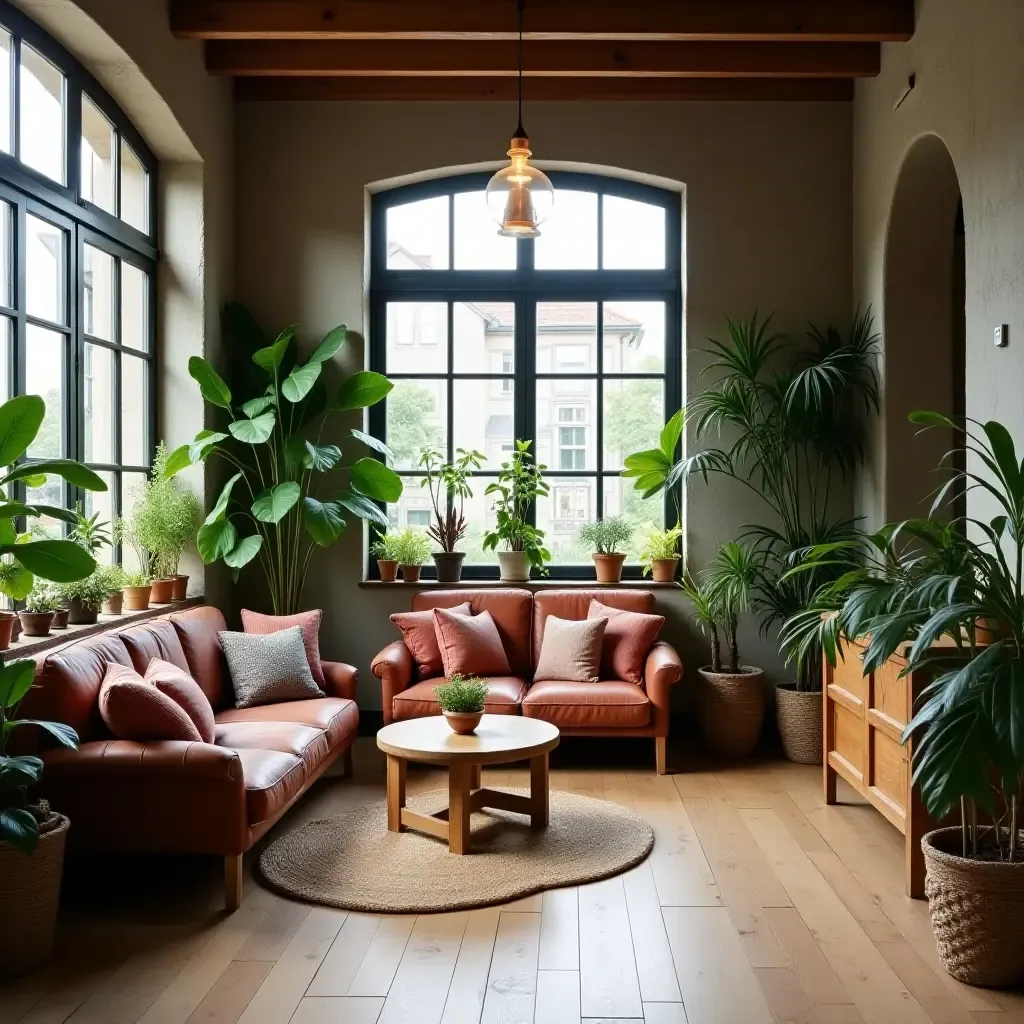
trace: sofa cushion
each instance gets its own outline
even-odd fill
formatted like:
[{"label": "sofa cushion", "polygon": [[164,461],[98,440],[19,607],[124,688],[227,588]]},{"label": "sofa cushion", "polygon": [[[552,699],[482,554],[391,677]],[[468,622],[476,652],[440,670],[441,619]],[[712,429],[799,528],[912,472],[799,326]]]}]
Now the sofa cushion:
[{"label": "sofa cushion", "polygon": [[507,657],[493,619],[487,610],[475,616],[458,615],[445,609],[433,609],[435,632],[441,653],[445,677],[450,678],[455,675],[496,676],[507,675],[510,671]]},{"label": "sofa cushion", "polygon": [[642,685],[645,660],[656,642],[665,621],[663,616],[628,611],[608,606],[595,599],[591,602],[588,618],[607,618],[607,624],[604,636],[602,663],[602,674],[607,678],[616,678]]},{"label": "sofa cushion", "polygon": [[237,708],[326,696],[313,678],[309,667],[301,626],[294,626],[270,634],[254,635],[224,630],[218,634],[227,661]]},{"label": "sofa cushion", "polygon": [[208,743],[215,743],[215,729],[214,714],[207,698],[198,684],[188,673],[170,662],[156,658],[151,661],[144,674],[144,681],[156,687],[159,691],[172,700],[187,714],[195,726],[203,742]]},{"label": "sofa cushion", "polygon": [[536,672],[540,678],[593,683],[599,681],[603,640],[607,620],[599,619],[577,621],[562,619],[556,616],[548,616]]},{"label": "sofa cushion", "polygon": [[303,760],[294,754],[263,749],[238,748],[237,753],[241,762],[246,793],[246,805],[248,822],[251,828],[276,816],[300,791],[305,781],[307,774]]},{"label": "sofa cushion", "polygon": [[541,590],[534,595],[533,614],[533,666],[537,665],[543,639],[545,621],[548,615],[570,620],[588,619],[591,601],[595,599],[611,608],[649,614],[655,612],[655,600],[652,592],[641,590],[580,588],[571,590]]},{"label": "sofa cushion", "polygon": [[292,722],[273,721],[223,722],[216,726],[216,744],[230,749],[258,749],[271,750],[292,754],[302,759],[308,772],[314,771],[327,757],[330,751],[330,745],[326,732],[310,726]]},{"label": "sofa cushion", "polygon": [[248,634],[263,635],[277,632],[297,625],[302,629],[304,645],[311,674],[313,678],[322,689],[326,685],[319,650],[319,632],[322,620],[322,611],[318,609],[285,616],[267,615],[243,609],[240,613],[244,632]]},{"label": "sofa cushion", "polygon": [[182,707],[140,676],[133,668],[111,663],[107,668],[98,698],[100,713],[110,733],[119,739],[138,741],[187,741],[202,742],[202,738],[194,723]]},{"label": "sofa cushion", "polygon": [[359,721],[358,707],[354,701],[345,698],[327,697],[241,709],[229,709],[219,712],[215,717],[218,724],[238,722],[292,722],[307,725],[325,732],[332,749],[357,732]]},{"label": "sofa cushion", "polygon": [[136,671],[140,674],[144,674],[152,660],[159,659],[170,663],[185,672],[191,674],[189,665],[176,630],[169,620],[156,620],[130,627],[121,631],[119,635],[127,650]]},{"label": "sofa cushion", "polygon": [[523,700],[522,709],[523,716],[543,719],[561,728],[575,729],[596,728],[634,728],[648,726],[650,718],[650,703],[641,686],[620,680],[602,681],[595,684],[552,680],[534,682]]},{"label": "sofa cushion", "polygon": [[[392,712],[395,720],[401,720],[441,714],[434,693],[434,687],[445,682],[444,676],[416,683],[395,695],[392,704]],[[485,678],[489,690],[484,712],[494,714],[517,714],[526,688],[523,680],[514,677],[500,676]]]},{"label": "sofa cushion", "polygon": [[217,633],[227,628],[224,617],[218,609],[208,606],[203,606],[171,616],[170,620],[179,638],[190,674],[201,686],[215,712],[230,704],[232,696],[230,684],[226,684],[227,676],[223,653]]},{"label": "sofa cushion", "polygon": [[[416,665],[418,679],[428,679],[442,674],[444,670],[440,648],[436,637],[433,610],[393,613],[389,618],[402,632],[404,641]],[[468,601],[448,609],[453,614],[472,615]]]}]

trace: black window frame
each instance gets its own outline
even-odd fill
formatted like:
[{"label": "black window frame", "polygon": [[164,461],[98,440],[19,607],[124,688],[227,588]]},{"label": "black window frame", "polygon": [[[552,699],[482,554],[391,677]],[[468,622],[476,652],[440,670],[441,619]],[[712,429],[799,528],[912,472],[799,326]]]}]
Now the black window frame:
[{"label": "black window frame", "polygon": [[[0,316],[13,322],[13,343],[8,347],[6,371],[11,397],[26,393],[27,327],[33,324],[64,336],[62,376],[62,440],[64,456],[81,462],[112,480],[110,503],[112,518],[125,512],[125,475],[150,473],[157,436],[157,359],[158,161],[132,122],[94,77],[43,28],[5,0],[0,0],[0,26],[10,34],[11,153],[0,152],[0,197],[12,210],[12,235],[9,254],[11,306],[0,306]],[[58,182],[20,161],[20,65],[22,45],[27,45],[56,67],[64,78],[64,183]],[[63,316],[66,323],[59,326],[27,313],[26,253],[27,249],[26,216],[34,215],[58,227],[65,235]],[[106,348],[114,353],[113,462],[85,460],[85,344]],[[83,197],[81,147],[83,95],[87,95],[115,132],[112,166],[115,212],[109,212]],[[85,249],[86,244],[114,258],[112,337],[102,339],[86,332],[85,299]],[[123,461],[121,354],[142,359],[146,385],[142,465]],[[122,343],[122,265],[129,264],[146,273],[144,351]],[[146,232],[120,219],[122,143],[128,145],[146,173]],[[64,482],[64,503],[69,509],[85,499],[87,492]],[[121,561],[121,549],[114,547],[114,559]]]},{"label": "black window frame", "polygon": [[[532,451],[536,451],[535,418],[537,380],[572,379],[572,375],[536,372],[536,305],[540,302],[596,303],[596,366],[579,378],[594,381],[596,390],[594,429],[597,469],[565,471],[549,466],[545,476],[551,482],[577,478],[596,481],[594,516],[603,514],[604,481],[621,473],[604,468],[604,382],[611,380],[663,379],[665,421],[682,407],[684,362],[683,341],[683,197],[679,192],[615,177],[553,170],[549,174],[556,191],[561,188],[597,193],[598,268],[594,270],[542,270],[534,268],[534,242],[518,239],[516,270],[454,270],[454,194],[484,190],[491,174],[484,172],[438,178],[377,192],[371,196],[368,352],[370,369],[386,374],[387,345],[386,324],[388,302],[445,302],[448,306],[447,327],[448,359],[446,372],[390,373],[388,378],[445,380],[448,389],[447,428],[449,459],[454,445],[452,382],[461,379],[501,379],[502,373],[454,373],[454,303],[466,301],[509,302],[515,306],[514,343],[514,437],[533,441]],[[604,373],[604,304],[648,301],[665,303],[665,361],[663,373]],[[665,210],[665,267],[660,269],[603,269],[603,195],[610,195],[656,205]],[[387,211],[394,206],[448,195],[449,269],[389,269],[387,265]],[[552,563],[549,567],[551,580],[592,580],[592,565]],[[382,440],[386,433],[386,400],[369,409],[369,432]],[[467,580],[494,580],[500,575],[497,565],[464,565],[462,576]],[[365,579],[380,579],[375,560],[367,556]],[[640,565],[625,565],[623,579],[642,579]],[[677,509],[667,493],[664,500],[666,525],[671,522]],[[422,478],[421,470],[397,470],[402,477]],[[432,565],[423,567],[423,579],[437,578]],[[496,471],[486,468],[475,475],[492,479]],[[535,508],[530,509],[530,520],[535,523]]]}]

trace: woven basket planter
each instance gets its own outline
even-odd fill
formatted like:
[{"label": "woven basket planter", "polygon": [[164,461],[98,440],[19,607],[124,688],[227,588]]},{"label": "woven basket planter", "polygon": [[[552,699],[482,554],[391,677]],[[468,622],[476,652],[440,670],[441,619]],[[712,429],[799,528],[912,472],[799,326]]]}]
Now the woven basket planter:
[{"label": "woven basket planter", "polygon": [[0,842],[0,929],[0,973],[9,976],[27,973],[45,961],[52,951],[59,900],[65,842],[70,821],[65,817],[56,814],[57,824],[48,831],[41,833],[36,851],[29,856],[5,842]]},{"label": "woven basket planter", "polygon": [[798,691],[794,684],[779,684],[776,688],[777,720],[779,731],[786,756],[792,761],[804,764],[821,764],[823,757],[823,700],[821,691]]},{"label": "woven basket planter", "polygon": [[747,757],[753,752],[758,742],[763,722],[765,708],[763,670],[743,665],[740,673],[713,672],[708,668],[698,669],[702,682],[700,702],[700,721],[705,743],[712,752],[731,757]]},{"label": "woven basket planter", "polygon": [[942,964],[951,976],[968,984],[987,987],[1010,987],[1024,982],[1024,861],[1006,862],[974,860],[961,856],[962,836],[959,826],[935,830],[926,834],[921,840],[927,872],[925,887],[933,930]]}]

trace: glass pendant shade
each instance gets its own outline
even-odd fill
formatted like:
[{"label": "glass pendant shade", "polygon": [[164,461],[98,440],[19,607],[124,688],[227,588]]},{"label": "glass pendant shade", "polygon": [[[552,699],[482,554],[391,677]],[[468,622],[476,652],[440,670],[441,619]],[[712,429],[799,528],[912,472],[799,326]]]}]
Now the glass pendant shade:
[{"label": "glass pendant shade", "polygon": [[531,238],[539,236],[538,227],[550,213],[555,198],[551,181],[543,172],[527,163],[531,154],[528,138],[523,134],[512,138],[508,153],[511,163],[491,177],[486,189],[487,206],[492,217],[500,226],[498,234],[504,237]]}]

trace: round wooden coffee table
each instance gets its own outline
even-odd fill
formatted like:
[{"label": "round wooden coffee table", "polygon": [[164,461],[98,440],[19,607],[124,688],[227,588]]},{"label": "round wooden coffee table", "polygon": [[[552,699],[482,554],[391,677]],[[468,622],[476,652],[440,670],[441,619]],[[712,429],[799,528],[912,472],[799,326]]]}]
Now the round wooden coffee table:
[{"label": "round wooden coffee table", "polygon": [[[377,733],[377,745],[387,756],[387,803],[389,831],[401,832],[411,827],[448,841],[451,853],[467,854],[470,847],[470,814],[483,808],[494,808],[529,815],[532,828],[545,828],[548,823],[549,792],[548,753],[559,743],[559,729],[548,722],[518,716],[485,714],[473,735],[456,735],[441,715],[390,723]],[[430,816],[406,807],[406,767],[408,760],[447,766],[449,774],[449,807]],[[480,787],[481,766],[514,762],[530,760],[530,796],[526,796]]]}]

